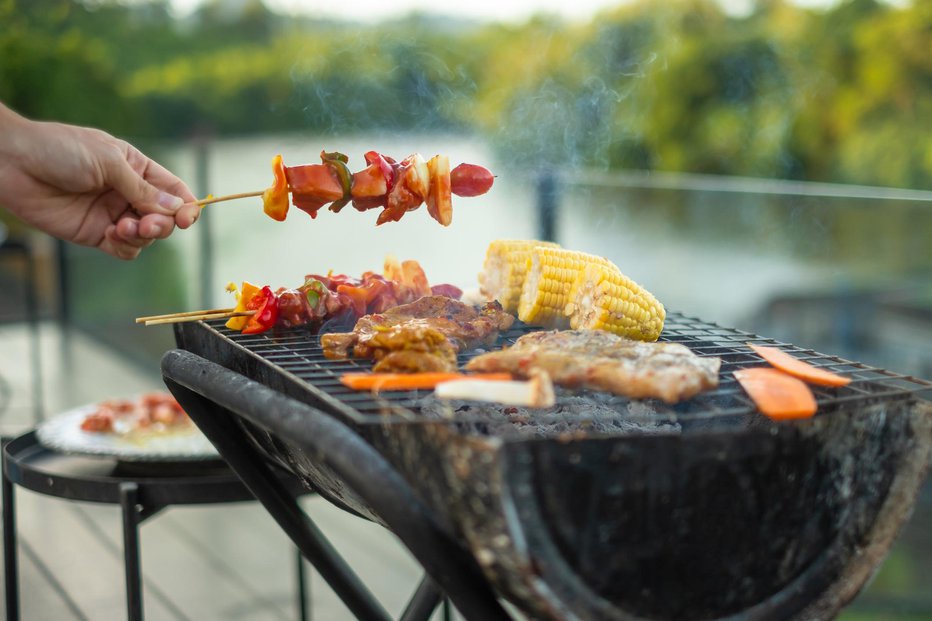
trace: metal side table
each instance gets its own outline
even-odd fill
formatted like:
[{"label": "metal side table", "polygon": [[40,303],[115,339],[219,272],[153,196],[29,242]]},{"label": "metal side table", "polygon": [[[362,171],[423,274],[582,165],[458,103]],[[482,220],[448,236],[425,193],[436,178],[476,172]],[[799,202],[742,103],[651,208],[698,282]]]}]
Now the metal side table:
[{"label": "metal side table", "polygon": [[[2,453],[3,479],[2,484],[4,563],[7,621],[19,620],[19,602],[14,485],[42,494],[76,501],[119,504],[122,510],[127,612],[129,621],[141,621],[143,617],[141,566],[138,528],[144,521],[173,505],[211,504],[255,500],[254,496],[223,462],[180,464],[166,464],[165,472],[154,474],[111,459],[68,455],[47,449],[39,443],[33,430],[4,444]],[[297,552],[298,607],[301,621],[308,619],[304,568],[301,553]],[[279,471],[281,482],[295,498],[310,492],[292,475]]]}]

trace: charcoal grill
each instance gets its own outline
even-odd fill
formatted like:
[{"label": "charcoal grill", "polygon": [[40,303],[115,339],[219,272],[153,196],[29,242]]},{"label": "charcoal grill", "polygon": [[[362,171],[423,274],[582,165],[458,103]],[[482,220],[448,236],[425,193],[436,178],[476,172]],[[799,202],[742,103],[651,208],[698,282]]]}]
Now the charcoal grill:
[{"label": "charcoal grill", "polygon": [[[349,391],[338,382],[340,373],[369,370],[367,361],[325,359],[317,337],[300,328],[255,336],[229,332],[219,321],[176,325],[177,349],[162,360],[165,382],[234,468],[350,606],[361,618],[388,618],[365,590],[264,472],[268,460],[296,472],[308,485],[340,507],[386,526],[404,542],[428,572],[404,617],[425,618],[443,591],[469,619],[509,618],[496,600],[504,597],[535,619],[826,619],[852,599],[883,558],[910,511],[929,464],[932,441],[932,383],[671,313],[660,340],[681,342],[700,356],[719,356],[723,361],[719,388],[677,405],[609,399],[612,416],[596,418],[585,414],[501,415],[492,423],[482,411],[455,403],[447,413],[419,391],[374,395]],[[846,388],[814,388],[820,412],[810,420],[777,424],[759,415],[731,374],[735,369],[764,364],[746,343],[777,346],[810,363],[853,378]],[[509,344],[533,327],[518,324],[500,336],[498,345]]]}]

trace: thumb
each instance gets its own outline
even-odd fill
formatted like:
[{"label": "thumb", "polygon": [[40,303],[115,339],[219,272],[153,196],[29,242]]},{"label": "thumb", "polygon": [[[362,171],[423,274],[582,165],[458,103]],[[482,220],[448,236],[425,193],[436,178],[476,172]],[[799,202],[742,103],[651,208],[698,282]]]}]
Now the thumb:
[{"label": "thumb", "polygon": [[126,199],[139,214],[160,214],[172,216],[184,203],[183,199],[161,190],[147,181],[124,159],[120,158],[113,161],[105,172],[105,180]]}]

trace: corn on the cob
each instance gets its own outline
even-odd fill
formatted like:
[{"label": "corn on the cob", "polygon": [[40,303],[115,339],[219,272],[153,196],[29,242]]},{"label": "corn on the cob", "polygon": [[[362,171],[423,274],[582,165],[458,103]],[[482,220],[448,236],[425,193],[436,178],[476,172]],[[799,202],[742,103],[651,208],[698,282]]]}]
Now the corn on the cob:
[{"label": "corn on the cob", "polygon": [[531,249],[537,246],[558,248],[556,243],[531,240],[495,240],[489,245],[482,271],[479,275],[480,291],[489,300],[497,299],[506,312],[515,313],[527,271],[527,260]]},{"label": "corn on the cob", "polygon": [[527,273],[518,304],[518,318],[527,323],[553,328],[567,328],[569,323],[564,313],[569,298],[570,290],[578,275],[587,265],[594,264],[616,269],[607,259],[586,253],[558,248],[536,246],[530,252],[527,264]]},{"label": "corn on the cob", "polygon": [[656,341],[661,332],[665,318],[665,308],[656,298],[613,266],[589,264],[579,274],[568,295],[564,311],[570,319],[570,327],[574,329],[602,329],[628,338],[645,341]]}]

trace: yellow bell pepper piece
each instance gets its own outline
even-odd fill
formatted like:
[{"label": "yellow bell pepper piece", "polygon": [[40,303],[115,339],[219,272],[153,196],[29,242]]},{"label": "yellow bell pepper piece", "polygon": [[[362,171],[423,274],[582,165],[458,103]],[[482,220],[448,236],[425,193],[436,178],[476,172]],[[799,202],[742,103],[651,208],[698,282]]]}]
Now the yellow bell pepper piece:
[{"label": "yellow bell pepper piece", "polygon": [[289,189],[285,169],[281,155],[277,155],[273,158],[272,165],[274,177],[272,186],[265,190],[263,194],[263,202],[264,212],[272,218],[278,221],[284,221],[286,217],[289,207]]},{"label": "yellow bell pepper piece", "polygon": [[[237,295],[237,303],[233,311],[239,312],[247,310],[247,303],[262,289],[246,281],[243,281],[241,290]],[[225,324],[228,329],[232,330],[241,331],[246,325],[249,319],[249,316],[237,316],[229,319]]]}]

